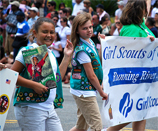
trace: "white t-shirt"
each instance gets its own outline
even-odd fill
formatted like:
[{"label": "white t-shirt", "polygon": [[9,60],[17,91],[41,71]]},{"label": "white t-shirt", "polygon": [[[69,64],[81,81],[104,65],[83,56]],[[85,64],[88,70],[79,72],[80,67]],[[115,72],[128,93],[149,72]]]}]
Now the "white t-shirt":
[{"label": "white t-shirt", "polygon": [[158,8],[154,7],[151,12],[151,17],[153,17],[154,19],[156,12],[158,12]]},{"label": "white t-shirt", "polygon": [[[39,109],[43,110],[48,111],[53,108],[54,108],[54,103],[53,103],[56,96],[56,88],[52,89],[51,88],[49,96],[47,100],[47,101],[40,103],[32,103],[20,104],[24,106],[28,106],[30,107]],[[55,77],[56,77],[57,67],[56,59],[55,58],[51,51],[52,50],[47,49],[48,51],[48,56],[49,56],[52,67]],[[19,52],[15,60],[16,60],[23,64],[24,65],[25,65],[22,53],[23,50],[27,50],[24,48],[22,48]],[[35,48],[39,46],[35,43],[34,43],[30,46],[32,46]]]},{"label": "white t-shirt", "polygon": [[[52,42],[54,43],[50,46],[52,47],[53,46],[58,49],[59,49],[59,45],[61,45],[61,41],[56,41],[58,42]],[[60,55],[59,51],[55,50],[56,49],[51,49],[56,57],[57,58],[61,57],[60,56]]]},{"label": "white t-shirt", "polygon": [[74,5],[72,15],[75,16],[76,16],[79,11],[85,9],[83,2],[83,1],[78,4],[77,3]]},{"label": "white t-shirt", "polygon": [[[97,91],[87,91],[77,90],[70,88],[70,93],[79,97],[81,97],[83,95],[85,97],[97,96],[96,95]],[[83,51],[80,51],[77,55],[77,61],[81,64],[90,63],[91,61],[90,57]],[[87,44],[93,51],[94,49],[95,54],[96,52],[95,47],[94,46],[96,45],[93,46],[92,42],[91,44],[90,44],[81,38],[80,38],[83,42]]]},{"label": "white t-shirt", "polygon": [[66,26],[67,27],[61,28],[59,29],[58,33],[61,40],[62,48],[65,48],[67,40],[67,35],[70,35],[71,33],[71,32],[70,28]]},{"label": "white t-shirt", "polygon": [[119,17],[117,18],[120,19],[122,14],[122,10],[120,8],[115,11],[115,16]]}]

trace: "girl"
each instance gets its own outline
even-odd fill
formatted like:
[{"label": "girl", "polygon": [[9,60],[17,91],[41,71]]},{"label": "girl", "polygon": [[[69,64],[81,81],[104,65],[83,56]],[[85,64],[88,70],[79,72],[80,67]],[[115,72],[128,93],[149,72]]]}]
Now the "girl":
[{"label": "girl", "polygon": [[96,96],[97,90],[102,98],[103,96],[103,100],[106,100],[108,96],[107,95],[102,89],[101,85],[103,77],[102,67],[100,61],[99,56],[96,50],[95,45],[91,39],[89,38],[92,36],[93,32],[93,28],[91,20],[91,15],[88,13],[84,13],[76,16],[73,21],[72,28],[71,36],[71,40],[74,46],[74,50],[72,62],[72,74],[70,80],[70,87],[71,85],[70,92],[72,94],[76,102],[78,110],[77,112],[78,120],[76,126],[71,129],[70,131],[86,131],[90,126],[91,130],[93,130],[97,131],[101,131],[102,127],[101,117],[96,99]]},{"label": "girl", "polygon": [[[59,30],[58,32],[61,40],[63,50],[65,47],[67,38],[69,41],[70,39],[70,37],[71,31],[69,27],[67,22],[67,18],[65,17],[61,17],[60,20],[61,26],[62,26]],[[69,80],[67,75],[69,71],[70,73],[70,68],[68,68],[65,76],[65,81],[64,79],[65,84],[69,83]],[[64,58],[63,57],[63,52],[60,52],[60,59]]]},{"label": "girl", "polygon": [[60,51],[61,53],[63,49],[62,48],[62,47],[59,35],[60,34],[56,33],[54,43],[53,41],[52,45],[48,48],[52,50],[55,55],[59,65],[60,65],[62,59],[60,59]]},{"label": "girl", "polygon": [[[146,0],[128,0],[128,2],[126,6],[124,7],[120,21],[123,25],[122,30],[121,28],[120,36],[135,37],[149,37],[151,40],[152,42],[155,38],[153,37],[155,37],[153,33],[146,27],[144,19],[147,15],[147,7]],[[143,131],[145,130],[146,120],[140,120],[142,121],[138,121],[132,122],[132,125],[133,131]],[[130,123],[127,123],[123,124],[111,127],[106,130],[109,131],[119,130],[125,126],[129,124]],[[135,115],[134,113],[133,115]]]},{"label": "girl", "polygon": [[[22,74],[18,76],[17,85],[21,86],[16,90],[16,91],[14,99],[15,113],[16,118],[18,121],[21,130],[25,130],[44,131],[44,130],[48,131],[63,131],[60,121],[54,109],[53,102],[55,98],[56,94],[56,90],[58,91],[58,87],[50,90],[45,86],[41,84],[31,80],[29,80],[24,76],[26,68],[22,54],[22,51],[30,48],[34,48],[44,44],[48,47],[49,46],[53,43],[55,35],[55,28],[54,24],[52,20],[47,18],[39,18],[36,22],[32,30],[34,32],[32,32],[35,37],[38,43],[34,43],[30,46],[25,47],[20,50],[18,54],[12,67],[12,71],[13,70],[18,72]],[[61,78],[58,71],[58,66],[56,62],[55,57],[49,49],[48,50],[48,55],[50,59],[53,71],[55,76],[59,75],[58,76],[57,84],[58,86],[58,81],[63,77],[66,71],[68,65],[68,61],[71,59],[71,55],[73,51],[73,46],[68,40],[64,52],[64,57],[59,67],[61,74]],[[48,99],[47,100],[43,102],[41,101],[37,101],[40,99],[34,101],[35,96],[43,96]],[[22,98],[24,97],[22,96],[28,96],[26,100]],[[44,95],[47,93],[49,95]],[[27,92],[29,91],[30,93]]]},{"label": "girl", "polygon": [[110,35],[110,26],[108,26],[108,24],[109,18],[107,14],[105,14],[102,18],[100,22],[101,28],[102,26],[102,30],[101,34],[108,35]]},{"label": "girl", "polygon": [[93,15],[93,7],[92,9],[90,0],[85,0],[83,1],[84,5],[85,8],[87,8],[84,10],[92,15]]}]

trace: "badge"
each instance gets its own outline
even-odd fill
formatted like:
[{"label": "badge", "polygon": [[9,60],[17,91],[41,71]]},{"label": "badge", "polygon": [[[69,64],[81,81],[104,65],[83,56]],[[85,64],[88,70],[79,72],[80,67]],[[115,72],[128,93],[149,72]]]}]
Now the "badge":
[{"label": "badge", "polygon": [[81,66],[75,66],[73,70],[74,73],[81,73]]},{"label": "badge", "polygon": [[84,47],[83,46],[79,46],[75,48],[75,50],[76,52],[82,50],[84,50]]},{"label": "badge", "polygon": [[54,102],[57,103],[58,101],[58,99],[55,99]]},{"label": "badge", "polygon": [[43,102],[46,100],[42,97],[41,100]]},{"label": "badge", "polygon": [[28,93],[26,92],[24,92],[24,96],[27,97],[28,95]]},{"label": "badge", "polygon": [[79,87],[83,90],[84,90],[84,86]]},{"label": "badge", "polygon": [[81,81],[81,84],[84,85],[84,81]]},{"label": "badge", "polygon": [[73,58],[71,62],[72,66],[77,66],[77,63]]},{"label": "badge", "polygon": [[89,86],[89,89],[92,90],[92,86]]},{"label": "badge", "polygon": [[56,82],[59,82],[61,79],[61,75],[58,73],[56,73]]},{"label": "badge", "polygon": [[72,78],[75,79],[81,79],[81,77],[80,73],[73,73]]},{"label": "badge", "polygon": [[20,97],[17,97],[16,101],[17,99],[18,103],[20,101]]},{"label": "badge", "polygon": [[35,98],[31,98],[32,103],[34,100],[35,102]]},{"label": "badge", "polygon": [[33,97],[33,93],[29,93],[29,97]]},{"label": "badge", "polygon": [[37,97],[36,102],[40,102],[40,98],[38,98]]},{"label": "badge", "polygon": [[22,100],[20,101],[24,101],[24,98],[23,97],[19,98]]},{"label": "badge", "polygon": [[48,96],[48,94],[44,94],[44,97],[47,98]]},{"label": "badge", "polygon": [[23,95],[23,93],[21,92],[18,94],[21,98]]},{"label": "badge", "polygon": [[39,95],[36,93],[35,92],[34,97],[37,97]]},{"label": "badge", "polygon": [[86,51],[89,53],[91,53],[91,49],[88,47],[87,46]]},{"label": "badge", "polygon": [[81,77],[81,80],[84,81],[86,79],[83,77]]},{"label": "badge", "polygon": [[91,57],[91,58],[95,58],[95,57],[94,53],[90,53]]},{"label": "badge", "polygon": [[43,95],[44,94],[39,94],[39,97],[42,97]]},{"label": "badge", "polygon": [[60,105],[61,107],[61,103],[57,103],[58,108]]},{"label": "badge", "polygon": [[89,89],[87,85],[85,88],[87,91]]},{"label": "badge", "polygon": [[30,97],[26,97],[26,101],[30,101]]},{"label": "badge", "polygon": [[59,98],[59,102],[63,102],[63,99],[61,98]]}]

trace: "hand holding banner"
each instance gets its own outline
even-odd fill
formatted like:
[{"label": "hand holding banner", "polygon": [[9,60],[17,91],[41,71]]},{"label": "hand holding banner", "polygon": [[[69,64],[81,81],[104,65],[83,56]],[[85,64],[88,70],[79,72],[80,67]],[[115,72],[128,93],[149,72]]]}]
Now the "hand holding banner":
[{"label": "hand holding banner", "polygon": [[136,121],[140,121],[149,118],[158,117],[158,86],[157,87],[158,81],[158,39],[156,39],[152,43],[149,38],[145,38],[123,37],[118,37],[111,36],[101,40],[102,48],[102,52],[103,74],[104,74],[103,83],[105,90],[109,97],[109,99],[103,103],[102,110],[103,122],[104,126],[108,127],[130,122]]}]

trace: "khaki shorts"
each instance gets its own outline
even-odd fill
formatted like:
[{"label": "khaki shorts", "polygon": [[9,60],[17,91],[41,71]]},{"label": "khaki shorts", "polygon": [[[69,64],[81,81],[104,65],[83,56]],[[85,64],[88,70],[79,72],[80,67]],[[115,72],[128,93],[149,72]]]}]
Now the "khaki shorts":
[{"label": "khaki shorts", "polygon": [[77,113],[78,120],[76,126],[77,129],[81,129],[88,130],[89,126],[91,130],[92,131],[100,131],[102,128],[102,122],[100,113],[97,101],[95,96],[90,97],[86,97],[80,96],[82,97],[78,97],[74,95],[73,96],[76,102],[78,110]]},{"label": "khaki shorts", "polygon": [[12,42],[13,44],[14,38],[15,37],[11,37],[11,34],[7,34],[7,36],[5,46],[5,52],[7,52],[7,55],[11,54],[9,53],[13,51]]}]

